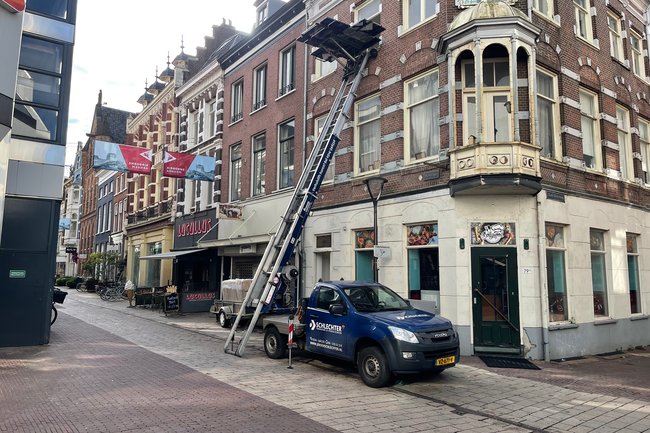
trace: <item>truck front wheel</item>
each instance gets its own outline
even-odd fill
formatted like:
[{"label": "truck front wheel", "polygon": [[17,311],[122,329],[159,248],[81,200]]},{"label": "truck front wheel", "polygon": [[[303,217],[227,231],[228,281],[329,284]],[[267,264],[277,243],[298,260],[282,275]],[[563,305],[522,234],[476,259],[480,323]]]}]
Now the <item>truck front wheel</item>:
[{"label": "truck front wheel", "polygon": [[383,352],[380,348],[373,346],[362,349],[357,360],[359,373],[363,382],[369,387],[378,388],[386,386],[390,383],[392,378],[387,359]]},{"label": "truck front wheel", "polygon": [[280,359],[286,357],[287,347],[287,337],[281,334],[276,328],[271,326],[266,330],[264,338],[264,348],[266,353],[269,358],[276,359]]}]

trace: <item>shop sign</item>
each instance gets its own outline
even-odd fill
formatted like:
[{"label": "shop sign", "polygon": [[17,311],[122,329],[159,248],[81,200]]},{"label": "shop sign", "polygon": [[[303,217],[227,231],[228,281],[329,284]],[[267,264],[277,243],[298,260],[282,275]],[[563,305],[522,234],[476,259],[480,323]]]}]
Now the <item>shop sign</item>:
[{"label": "shop sign", "polygon": [[26,270],[10,270],[9,273],[9,278],[12,279],[22,279],[26,278]]},{"label": "shop sign", "polygon": [[14,13],[19,12],[21,12],[25,10],[26,0],[0,0],[0,6]]},{"label": "shop sign", "polygon": [[192,236],[192,235],[208,233],[212,227],[212,222],[210,218],[205,218],[205,219],[182,223],[177,228],[177,237]]},{"label": "shop sign", "polygon": [[471,223],[471,245],[492,245],[496,246],[501,245],[516,245],[515,227],[515,223],[491,222],[487,223]]},{"label": "shop sign", "polygon": [[187,215],[177,218],[174,225],[174,249],[179,249],[196,247],[198,241],[217,240],[217,222],[214,208],[213,210],[201,211],[191,215]]}]

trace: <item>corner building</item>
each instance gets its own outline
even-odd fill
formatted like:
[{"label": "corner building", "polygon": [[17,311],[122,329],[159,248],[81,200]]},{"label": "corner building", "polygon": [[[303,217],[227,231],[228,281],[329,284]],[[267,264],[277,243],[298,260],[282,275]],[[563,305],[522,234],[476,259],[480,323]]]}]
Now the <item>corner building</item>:
[{"label": "corner building", "polygon": [[[370,61],[333,161],[329,182],[323,185],[303,235],[305,289],[320,279],[371,279],[375,239],[384,251],[378,260],[379,280],[418,304],[450,318],[460,331],[463,355],[485,352],[514,353],[537,359],[554,359],[601,353],[650,343],[650,257],[648,103],[647,1],[493,1],[435,0],[346,2],[305,1],[308,26],[328,16],[350,24],[366,17],[385,26],[377,58]],[[308,59],[306,120],[307,141],[312,144],[341,80],[343,67]],[[373,207],[363,179],[378,176],[387,179],[378,207],[377,234],[373,228]]]}]

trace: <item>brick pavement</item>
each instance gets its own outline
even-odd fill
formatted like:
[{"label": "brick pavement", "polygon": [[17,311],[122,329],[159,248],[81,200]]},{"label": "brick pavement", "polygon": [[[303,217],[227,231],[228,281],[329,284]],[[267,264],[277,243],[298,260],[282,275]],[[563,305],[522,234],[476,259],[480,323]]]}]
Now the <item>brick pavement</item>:
[{"label": "brick pavement", "polygon": [[[518,376],[536,373],[524,370],[494,369],[472,365],[474,358],[468,358],[460,365],[437,377],[423,378],[419,381],[403,381],[390,388],[376,390],[365,387],[351,368],[320,361],[298,358],[294,370],[288,370],[285,363],[266,359],[261,347],[261,335],[255,334],[243,358],[225,355],[222,348],[227,332],[219,329],[212,316],[200,314],[164,317],[160,313],[139,308],[126,309],[124,304],[102,302],[95,295],[74,293],[69,295],[59,320],[65,322],[71,315],[123,337],[136,345],[173,360],[265,400],[275,403],[334,429],[348,432],[409,431],[547,431],[551,432],[622,431],[639,432],[650,431],[650,403],[636,395],[623,396],[597,389],[574,389],[557,386],[561,372],[540,370],[534,380]],[[565,371],[565,385],[577,384],[588,388],[588,381],[577,381]],[[641,385],[638,395],[647,395]],[[625,383],[616,389],[625,390]],[[569,374],[580,374],[578,369]]]}]

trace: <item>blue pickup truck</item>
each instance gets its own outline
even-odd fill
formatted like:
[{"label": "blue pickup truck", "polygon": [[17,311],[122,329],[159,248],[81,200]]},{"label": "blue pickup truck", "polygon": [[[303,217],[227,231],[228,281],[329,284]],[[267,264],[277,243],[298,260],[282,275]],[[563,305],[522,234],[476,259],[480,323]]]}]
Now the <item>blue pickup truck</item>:
[{"label": "blue pickup truck", "polygon": [[[459,360],[459,342],[458,335],[450,321],[440,316],[415,308],[389,288],[377,283],[341,281],[318,282],[310,297],[305,299],[293,320],[294,328],[293,341],[299,349],[356,363],[363,382],[370,387],[382,387],[390,384],[394,374],[425,372],[439,372],[456,364]],[[289,316],[266,315],[263,319],[265,351],[270,358],[276,359],[286,357]]]}]

